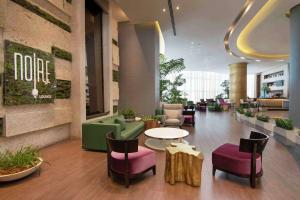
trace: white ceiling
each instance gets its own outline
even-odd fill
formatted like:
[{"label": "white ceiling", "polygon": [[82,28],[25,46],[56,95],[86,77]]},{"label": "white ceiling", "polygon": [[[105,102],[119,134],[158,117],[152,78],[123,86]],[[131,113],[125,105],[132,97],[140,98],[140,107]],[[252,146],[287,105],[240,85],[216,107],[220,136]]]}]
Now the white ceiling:
[{"label": "white ceiling", "polygon": [[[184,58],[187,69],[194,70],[202,70],[228,73],[228,65],[232,63],[244,61],[227,54],[224,48],[224,37],[229,27],[240,11],[245,2],[244,0],[172,0],[177,33],[175,37],[173,33],[168,10],[167,0],[116,0],[125,12],[131,22],[136,23],[159,20],[165,41],[167,58]],[[258,30],[259,38],[254,37],[250,38],[250,42],[260,50],[273,52],[277,48],[279,52],[288,53],[289,43],[288,19],[283,15],[278,15],[286,9],[286,5],[281,11],[275,12],[275,17],[268,18],[268,25],[260,27]],[[283,65],[277,61],[263,61],[258,63],[254,61],[253,63],[249,63],[248,73],[252,73],[261,72],[272,66]],[[248,12],[253,15],[260,9],[258,8]],[[277,0],[285,3],[291,1],[295,2],[295,0]],[[174,9],[177,5],[181,8],[178,10]],[[163,8],[167,9],[167,13],[162,11]],[[247,25],[245,21],[244,24],[239,24],[239,26]]]}]

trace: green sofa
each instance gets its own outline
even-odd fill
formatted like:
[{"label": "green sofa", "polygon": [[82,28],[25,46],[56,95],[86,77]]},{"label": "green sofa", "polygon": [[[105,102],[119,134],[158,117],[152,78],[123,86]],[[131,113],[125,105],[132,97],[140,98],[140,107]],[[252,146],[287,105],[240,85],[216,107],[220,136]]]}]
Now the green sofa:
[{"label": "green sofa", "polygon": [[107,150],[106,143],[106,134],[109,132],[113,132],[114,136],[118,139],[133,139],[137,137],[138,135],[144,131],[144,122],[141,121],[137,122],[128,122],[127,121],[125,130],[121,131],[121,125],[117,123],[115,123],[115,119],[118,118],[123,118],[123,116],[112,116],[114,117],[110,117],[99,120],[88,122],[82,124],[82,148],[87,149],[85,150],[105,151]]}]

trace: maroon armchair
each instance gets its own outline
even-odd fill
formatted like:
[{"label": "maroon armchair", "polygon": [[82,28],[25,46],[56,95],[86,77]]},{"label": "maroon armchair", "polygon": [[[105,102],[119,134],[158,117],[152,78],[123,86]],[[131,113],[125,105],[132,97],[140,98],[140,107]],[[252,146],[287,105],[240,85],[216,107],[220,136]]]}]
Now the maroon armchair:
[{"label": "maroon armchair", "polygon": [[249,178],[251,187],[255,188],[256,184],[256,178],[263,176],[262,161],[262,153],[268,141],[269,137],[265,134],[252,131],[249,139],[240,138],[240,145],[229,144],[229,143],[222,145],[212,152],[212,156],[213,172],[213,176],[215,176],[216,169],[239,176]]},{"label": "maroon armchair", "polygon": [[156,175],[156,161],[155,152],[147,148],[138,145],[138,139],[126,140],[118,140],[114,138],[112,133],[108,133],[106,137],[107,149],[107,165],[108,175],[110,178],[112,173],[123,176],[125,180],[126,187],[129,187],[130,179],[137,175],[144,173],[152,169],[153,174]]}]

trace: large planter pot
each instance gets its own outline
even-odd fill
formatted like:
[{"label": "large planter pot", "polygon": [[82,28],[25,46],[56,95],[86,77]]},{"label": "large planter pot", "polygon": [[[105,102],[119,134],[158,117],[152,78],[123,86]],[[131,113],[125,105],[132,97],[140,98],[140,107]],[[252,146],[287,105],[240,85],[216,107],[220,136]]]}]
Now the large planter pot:
[{"label": "large planter pot", "polygon": [[258,120],[256,121],[256,125],[265,129],[271,132],[275,131],[274,130],[274,124],[270,122],[265,122]]},{"label": "large planter pot", "polygon": [[250,111],[253,113],[257,113],[258,112],[258,108],[250,108]]},{"label": "large planter pot", "polygon": [[7,182],[17,180],[25,177],[28,176],[36,171],[40,168],[42,163],[43,163],[43,159],[39,157],[39,162],[34,166],[23,171],[11,174],[5,175],[0,175],[0,182]]},{"label": "large planter pot", "polygon": [[296,138],[297,134],[294,130],[287,130],[280,128],[276,126],[274,128],[274,133],[284,137],[289,140],[295,143],[296,142]]},{"label": "large planter pot", "polygon": [[146,120],[145,122],[144,120],[145,126],[145,130],[151,129],[152,128],[156,128],[160,126],[159,123],[159,121],[157,120]]},{"label": "large planter pot", "polygon": [[298,135],[296,135],[296,142],[299,146],[300,144],[300,136]]},{"label": "large planter pot", "polygon": [[256,121],[256,118],[254,117],[246,117],[246,120],[251,124],[255,125]]},{"label": "large planter pot", "polygon": [[247,120],[247,117],[243,114],[241,114],[240,117],[241,121],[243,121]]}]

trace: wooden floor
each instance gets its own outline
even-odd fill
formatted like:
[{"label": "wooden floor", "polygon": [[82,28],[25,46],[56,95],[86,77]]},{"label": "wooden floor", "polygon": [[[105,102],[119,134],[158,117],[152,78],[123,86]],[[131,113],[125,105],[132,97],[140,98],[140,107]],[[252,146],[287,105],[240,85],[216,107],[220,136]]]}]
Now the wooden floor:
[{"label": "wooden floor", "polygon": [[[195,129],[191,127],[184,127],[191,133],[187,140],[198,147],[203,152],[205,157],[202,175],[202,187],[193,187],[180,183],[173,185],[164,182],[164,168],[165,152],[157,152],[157,173],[154,177],[150,172],[143,177],[137,180],[127,189],[122,185],[113,181],[107,176],[106,165],[106,153],[92,152],[82,150],[80,140],[69,140],[49,147],[42,150],[42,156],[48,162],[43,165],[40,175],[37,173],[30,177],[17,182],[6,184],[0,184],[0,199],[3,200],[32,200],[37,199],[48,200],[59,200],[70,199],[91,200],[95,199],[108,200],[125,199],[136,200],[183,199],[224,200],[228,199],[232,200],[255,199],[272,200],[279,199],[292,200],[300,199],[300,171],[296,162],[287,149],[271,137],[264,154],[264,174],[256,189],[249,188],[248,179],[243,179],[217,171],[216,177],[214,179],[211,174],[211,152],[220,145],[227,142],[238,144],[240,137],[247,137],[251,128],[243,124],[236,122],[233,116],[229,113],[197,113]],[[143,143],[144,137],[143,134],[140,138],[140,142]]]}]

